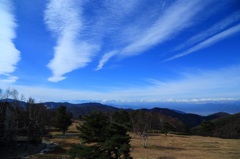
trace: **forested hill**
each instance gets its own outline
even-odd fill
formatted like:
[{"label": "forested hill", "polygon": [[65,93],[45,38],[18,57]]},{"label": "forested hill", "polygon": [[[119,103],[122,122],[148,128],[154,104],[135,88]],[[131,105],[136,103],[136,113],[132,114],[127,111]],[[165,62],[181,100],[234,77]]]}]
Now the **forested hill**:
[{"label": "forested hill", "polygon": [[206,116],[203,116],[195,114],[185,113],[178,111],[165,108],[156,108],[158,107],[151,109],[142,109],[140,110],[151,112],[156,112],[164,115],[167,116],[178,119],[179,120],[185,124],[189,127],[191,128],[196,126],[200,124],[201,122],[205,121],[209,121],[217,118],[226,116],[230,115],[230,114],[223,112],[221,112]]},{"label": "forested hill", "polygon": [[[186,125],[190,128],[194,127],[198,125],[204,121],[208,121],[219,118],[220,117],[229,116],[229,114],[227,113],[221,112],[206,116],[203,116],[195,114],[185,113],[178,110],[171,110],[171,109],[155,107],[156,108],[148,109],[137,109],[139,110],[147,112],[157,113],[162,115],[176,119],[180,121]],[[134,111],[131,109],[122,109],[107,105],[106,105],[99,103],[89,103],[75,104],[64,102],[65,103],[57,102],[47,102],[42,104],[48,107],[48,109],[56,109],[61,105],[63,105],[67,107],[68,111],[72,113],[74,118],[78,118],[78,117],[89,113],[93,111],[108,112],[110,113],[113,112],[121,110],[125,110],[129,112]],[[8,100],[8,102],[15,102],[12,100]],[[23,104],[24,106],[24,102],[20,102],[22,106]]]},{"label": "forested hill", "polygon": [[63,103],[47,102],[43,104],[47,106],[51,109],[56,109],[61,105],[63,105],[67,107],[68,111],[70,111],[73,115],[76,118],[80,116],[80,115],[84,115],[89,113],[93,111],[108,112],[112,112],[120,110],[121,109],[112,106],[104,105],[100,103],[90,103],[74,104],[65,102]]},{"label": "forested hill", "polygon": [[[231,115],[227,116],[226,116],[219,118],[217,118],[211,121],[214,127],[212,129],[211,136],[219,137],[224,138],[239,138],[240,136],[240,113],[239,113]],[[202,126],[201,125],[198,126],[192,129],[193,133],[199,135],[210,135],[205,133],[207,132],[202,128]]]},{"label": "forested hill", "polygon": [[[204,121],[208,121],[221,117],[230,115],[227,113],[221,112],[206,116],[201,116],[201,115],[185,113],[177,110],[173,110],[165,108],[161,108],[155,107],[157,108],[147,109],[139,109],[139,110],[161,114],[179,120],[191,128],[196,126],[200,124],[200,123]],[[113,112],[121,110],[132,111],[134,110],[130,109],[122,109],[111,106],[105,105],[98,103],[90,103],[76,104],[66,103],[62,103],[46,102],[48,103],[43,103],[47,106],[52,109],[56,109],[57,108],[61,105],[65,105],[75,118],[79,117],[80,115],[84,115],[89,113],[93,111],[108,112]]]}]

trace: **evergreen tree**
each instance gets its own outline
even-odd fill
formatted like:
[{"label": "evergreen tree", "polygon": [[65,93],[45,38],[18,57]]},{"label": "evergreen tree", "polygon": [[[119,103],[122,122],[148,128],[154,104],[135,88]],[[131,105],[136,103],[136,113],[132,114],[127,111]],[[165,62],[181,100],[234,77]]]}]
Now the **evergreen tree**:
[{"label": "evergreen tree", "polygon": [[66,106],[61,105],[57,110],[56,121],[56,127],[60,129],[60,131],[62,131],[64,135],[65,133],[68,129],[68,128],[72,123],[72,119],[71,121],[72,115],[72,114],[68,112],[67,113],[67,109]]},{"label": "evergreen tree", "polygon": [[93,112],[83,118],[84,123],[76,128],[81,132],[79,136],[81,140],[81,144],[75,145],[69,151],[71,158],[77,157],[83,159],[132,159],[129,154],[130,150],[130,137],[127,133],[126,129],[122,126],[115,123],[111,123],[108,117],[102,113],[98,112]]},{"label": "evergreen tree", "polygon": [[205,134],[212,136],[215,129],[215,126],[213,122],[209,121],[205,121],[203,122],[202,122],[200,126],[201,126],[201,129],[205,132],[207,133]]},{"label": "evergreen tree", "polygon": [[170,131],[174,131],[175,129],[173,125],[172,125],[168,122],[163,122],[162,130],[164,134],[165,132],[166,137],[167,135]]},{"label": "evergreen tree", "polygon": [[131,128],[131,122],[130,117],[128,112],[124,110],[125,111],[117,111],[112,114],[112,122],[116,123],[116,124],[124,126],[127,130],[130,130]]}]

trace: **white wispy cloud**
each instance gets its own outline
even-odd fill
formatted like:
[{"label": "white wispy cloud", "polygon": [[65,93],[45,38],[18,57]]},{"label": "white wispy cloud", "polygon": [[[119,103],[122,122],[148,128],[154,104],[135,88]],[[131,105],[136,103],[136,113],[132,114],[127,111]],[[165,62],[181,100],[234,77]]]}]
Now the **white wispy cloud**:
[{"label": "white wispy cloud", "polygon": [[[85,67],[94,60],[96,54],[102,54],[97,66],[95,70],[101,70],[108,61],[115,57],[119,59],[138,55],[151,48],[174,38],[187,29],[197,23],[194,18],[201,16],[202,11],[216,0],[203,1],[197,0],[192,1],[184,0],[173,1],[169,2],[164,0],[160,1],[152,1],[156,4],[148,4],[135,0],[130,0],[127,4],[122,1],[100,1],[96,2],[88,1],[66,0],[50,0],[45,11],[45,21],[50,31],[54,32],[57,39],[57,43],[54,49],[54,57],[47,66],[51,69],[53,75],[49,79],[49,81],[56,82],[66,79],[65,74],[77,69]],[[232,24],[238,21],[240,12],[236,12],[204,32],[197,35],[190,39],[187,43],[188,46],[201,42],[201,43],[179,55],[174,56],[173,59],[198,50],[211,45],[220,40],[234,33],[230,30],[226,30]],[[90,14],[87,12],[89,5],[92,10]]]},{"label": "white wispy cloud", "polygon": [[[171,39],[179,33],[184,29],[192,25],[192,20],[204,7],[213,1],[203,2],[199,0],[192,1],[180,0],[175,2],[165,9],[164,8],[163,12],[157,11],[160,13],[155,21],[153,21],[151,26],[148,25],[144,28],[139,27],[139,22],[132,26],[128,27],[124,30],[130,34],[125,37],[125,43],[128,43],[124,47],[118,50],[118,53],[115,55],[123,58],[130,56],[134,56],[142,53],[146,50],[156,45],[167,41]],[[165,1],[163,1],[161,5],[162,10],[165,6]],[[104,64],[100,59],[102,67],[110,58],[108,60],[104,60]],[[147,16],[151,17],[151,13]]]},{"label": "white wispy cloud", "polygon": [[[32,86],[27,86],[11,85],[11,87],[21,91],[27,98],[29,96],[46,101],[73,100],[113,100],[115,99],[129,101],[157,101],[161,100],[165,101],[169,99],[176,101],[183,100],[196,99],[200,100],[201,99],[239,99],[240,91],[240,87],[239,83],[240,79],[240,66],[231,66],[229,67],[223,68],[215,70],[204,70],[196,72],[183,72],[181,78],[173,79],[170,81],[163,82],[155,79],[151,80],[143,86],[139,87],[135,86],[125,88],[121,87],[111,88],[105,87],[104,91],[79,90],[61,89],[52,88],[41,86],[42,87]],[[0,82],[0,89],[7,89],[9,86]]]},{"label": "white wispy cloud", "polygon": [[209,29],[205,30],[198,34],[192,37],[182,44],[176,48],[175,47],[174,51],[177,51],[193,45],[203,41],[214,35],[227,29],[233,24],[240,21],[240,11],[237,11],[233,13],[219,22],[215,24],[211,27]]},{"label": "white wispy cloud", "polygon": [[[102,47],[106,48],[111,47],[112,44],[119,46],[115,41],[119,43],[125,42],[118,39],[125,25],[124,22],[126,16],[130,15],[139,2],[136,0],[130,0],[126,5],[125,1],[104,1],[94,2],[90,1],[64,0],[59,1],[55,0],[49,0],[47,8],[45,11],[45,21],[50,31],[54,32],[57,38],[57,44],[54,49],[54,57],[47,66],[52,70],[53,76],[49,78],[49,81],[57,82],[65,79],[64,75],[69,72],[87,66],[88,63],[92,61],[95,56],[99,52]],[[101,69],[105,62],[113,56],[114,51],[110,51],[105,55],[104,55],[100,61],[98,66],[95,70]],[[90,5],[90,9],[95,8],[90,14],[85,10],[89,9]]]},{"label": "white wispy cloud", "polygon": [[240,75],[240,66],[232,66],[216,70],[204,70],[197,72],[183,72],[182,77],[177,79],[173,79],[165,82],[156,80],[157,79],[151,80],[150,84],[143,87],[135,88],[131,88],[119,89],[119,91],[114,90],[110,95],[109,93],[109,98],[113,99],[132,100],[150,100],[157,99],[155,100],[178,99],[191,99],[195,98],[199,99],[208,98],[239,98],[240,90],[239,91],[240,85],[239,87]]},{"label": "white wispy cloud", "polygon": [[[126,29],[123,28],[128,26],[125,22],[125,20],[136,11],[140,2],[137,0],[129,0],[126,4],[126,0],[120,0],[116,1],[116,0],[111,1],[107,0],[102,0],[104,1],[98,1],[96,2],[92,1],[88,1],[89,5],[93,6],[94,8],[91,15],[85,14],[86,21],[88,21],[87,23],[88,27],[85,29],[88,31],[88,35],[92,36],[96,39],[102,40],[102,38],[108,38],[108,40],[114,40],[118,39],[122,31]],[[120,42],[119,39],[118,42]]]},{"label": "white wispy cloud", "polygon": [[[107,53],[103,54],[100,60],[98,65],[95,70],[97,71],[101,69],[103,69],[102,68],[106,62],[116,55],[119,51],[118,49],[120,48],[127,43],[131,41],[136,39],[137,31],[138,30],[135,26],[131,26],[127,20],[125,19],[132,18],[133,14],[137,14],[139,7],[142,3],[140,1],[136,0],[129,0],[127,4],[124,0],[119,0],[121,1],[103,1],[103,7],[97,11],[98,14],[95,19],[96,21],[91,28],[90,34],[92,33],[95,38],[96,39],[100,39],[100,40],[104,39],[103,45],[106,47],[110,47],[111,49]],[[135,32],[135,36],[130,36]],[[110,44],[111,46],[108,45]]]},{"label": "white wispy cloud", "polygon": [[109,52],[103,55],[103,56],[99,62],[98,67],[97,65],[96,71],[100,70],[101,68],[102,70],[103,65],[112,57],[117,53],[116,51],[112,51],[110,52]]},{"label": "white wispy cloud", "polygon": [[[132,43],[125,48],[124,49],[122,53],[122,56],[130,56],[138,54],[155,45],[166,41],[172,38],[182,30],[191,25],[192,21],[191,21],[194,16],[207,4],[205,3],[201,4],[201,1],[195,0],[197,1],[191,1],[187,4],[185,0],[179,0],[181,1],[177,1],[168,8],[153,25],[153,26],[146,31],[139,40]],[[191,12],[188,11],[191,10]]]},{"label": "white wispy cloud", "polygon": [[6,77],[0,80],[0,82],[2,82],[6,84],[13,83],[17,81],[18,79],[18,77],[16,76],[9,75],[5,75]]},{"label": "white wispy cloud", "polygon": [[14,17],[13,11],[13,7],[11,1],[7,0],[4,0],[0,1],[0,48],[1,52],[0,65],[0,75],[6,76],[1,80],[0,81],[5,82],[11,83],[16,81],[17,77],[11,75],[17,68],[16,66],[20,59],[20,51],[16,49],[16,48],[13,41],[16,37],[16,33],[15,32],[17,25],[15,21],[16,21]]},{"label": "white wispy cloud", "polygon": [[70,72],[79,68],[85,67],[90,61],[91,63],[92,58],[97,51],[99,46],[91,44],[83,40],[79,39],[81,31],[84,27],[82,21],[82,15],[81,17],[82,12],[81,8],[82,2],[75,0],[50,0],[45,11],[45,21],[50,31],[54,32],[57,39],[57,44],[54,49],[54,57],[47,66],[51,69],[53,75],[48,80],[52,82],[57,82],[65,79],[64,75]]},{"label": "white wispy cloud", "polygon": [[164,62],[173,60],[183,56],[185,56],[189,54],[205,48],[210,46],[230,36],[234,35],[239,32],[240,32],[240,24],[236,25],[230,28],[215,35],[209,38],[202,42],[191,48],[186,51],[169,58],[163,61]]}]

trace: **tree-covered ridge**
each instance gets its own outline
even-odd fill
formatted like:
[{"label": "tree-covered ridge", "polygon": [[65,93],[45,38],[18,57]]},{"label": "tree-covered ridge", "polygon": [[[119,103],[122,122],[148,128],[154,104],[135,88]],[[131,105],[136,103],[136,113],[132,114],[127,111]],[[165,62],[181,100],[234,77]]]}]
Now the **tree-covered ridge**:
[{"label": "tree-covered ridge", "polygon": [[240,138],[240,113],[235,114],[215,119],[210,121],[206,121],[201,124],[201,125],[194,128],[192,130],[194,134],[202,135],[207,136],[211,136],[225,138]]}]

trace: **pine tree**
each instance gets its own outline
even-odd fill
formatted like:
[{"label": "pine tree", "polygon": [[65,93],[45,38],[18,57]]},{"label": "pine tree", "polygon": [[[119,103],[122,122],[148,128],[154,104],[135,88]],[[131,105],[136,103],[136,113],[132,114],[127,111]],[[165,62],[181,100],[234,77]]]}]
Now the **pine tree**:
[{"label": "pine tree", "polygon": [[112,122],[117,124],[120,125],[124,126],[127,130],[129,130],[133,127],[131,127],[131,122],[129,114],[127,111],[117,111],[113,113],[112,116]]},{"label": "pine tree", "polygon": [[122,126],[115,123],[111,123],[108,117],[102,113],[98,112],[93,112],[83,118],[84,123],[76,128],[81,132],[79,136],[81,140],[81,144],[75,145],[69,151],[71,158],[77,157],[83,159],[132,159],[129,154],[130,150],[130,137],[127,133],[126,129]]},{"label": "pine tree", "polygon": [[68,112],[67,113],[67,109],[66,106],[61,105],[57,110],[57,116],[56,123],[56,127],[60,129],[64,135],[65,133],[68,129],[68,128],[72,123],[72,119],[71,121],[72,115],[72,114]]}]

